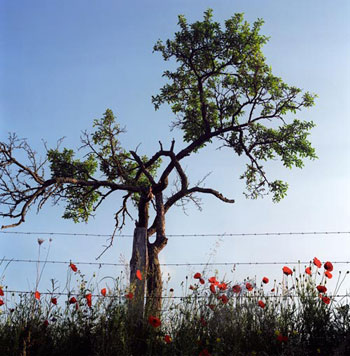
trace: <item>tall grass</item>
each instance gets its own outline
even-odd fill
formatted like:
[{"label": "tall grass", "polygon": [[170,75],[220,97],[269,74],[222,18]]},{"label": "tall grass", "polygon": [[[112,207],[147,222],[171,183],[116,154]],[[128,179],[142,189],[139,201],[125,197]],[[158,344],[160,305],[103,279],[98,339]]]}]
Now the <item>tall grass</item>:
[{"label": "tall grass", "polygon": [[[79,270],[74,273],[69,266],[69,273],[80,275],[81,283],[60,295],[53,281],[51,292],[39,296],[33,293],[16,295],[3,288],[4,295],[0,297],[4,303],[0,308],[0,355],[46,356],[93,355],[103,356],[160,355],[203,356],[214,355],[350,355],[350,315],[348,298],[339,299],[324,291],[320,293],[316,286],[325,286],[327,281],[323,269],[313,268],[311,275],[294,271],[290,274],[284,274],[282,281],[267,292],[264,283],[248,280],[234,286],[229,282],[220,281],[218,276],[203,276],[198,273],[190,279],[182,298],[175,298],[172,292],[164,291],[164,302],[160,320],[147,316],[136,325],[127,308],[133,300],[122,280],[116,278],[114,288],[102,293],[93,282],[87,282]],[[341,273],[333,294],[337,292],[344,280]],[[92,295],[91,306],[87,296]]]}]

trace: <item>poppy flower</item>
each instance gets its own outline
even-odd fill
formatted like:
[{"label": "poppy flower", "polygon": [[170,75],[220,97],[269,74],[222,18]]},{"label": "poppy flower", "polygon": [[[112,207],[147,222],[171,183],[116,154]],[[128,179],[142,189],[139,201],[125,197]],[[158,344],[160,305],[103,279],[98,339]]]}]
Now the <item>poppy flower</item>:
[{"label": "poppy flower", "polygon": [[314,257],[313,261],[314,265],[315,265],[319,268],[321,268],[322,264],[320,260],[318,258]]},{"label": "poppy flower", "polygon": [[246,288],[248,291],[252,291],[253,289],[253,287],[251,283],[247,282],[246,284]]},{"label": "poppy flower", "polygon": [[161,323],[160,319],[154,316],[149,316],[148,320],[149,324],[155,328],[159,327],[161,324]]},{"label": "poppy flower", "polygon": [[140,270],[137,270],[136,273],[136,277],[140,280],[142,280],[142,276]]},{"label": "poppy flower", "polygon": [[4,293],[2,288],[0,286],[0,296],[4,296]]},{"label": "poppy flower", "polygon": [[269,282],[269,279],[266,277],[263,277],[262,281],[265,285],[266,284]]},{"label": "poppy flower", "polygon": [[48,320],[45,320],[43,323],[44,327],[47,327],[49,324]]},{"label": "poppy flower", "polygon": [[234,285],[232,288],[233,292],[238,294],[239,293],[241,292],[241,287],[238,285]]},{"label": "poppy flower", "polygon": [[272,293],[275,292],[275,288],[272,288],[271,291]]},{"label": "poppy flower", "polygon": [[195,290],[196,288],[192,285],[190,285],[189,288],[191,290]]},{"label": "poppy flower", "polygon": [[212,310],[216,309],[215,308],[215,305],[213,304],[209,304],[208,307]]},{"label": "poppy flower", "polygon": [[201,274],[198,272],[194,274],[194,279],[201,279],[202,275],[201,277]]},{"label": "poppy flower", "polygon": [[34,295],[35,297],[35,299],[40,300],[41,295],[40,294],[37,290]]},{"label": "poppy flower", "polygon": [[206,320],[202,317],[200,318],[200,322],[202,326],[206,326],[207,324]]},{"label": "poppy flower", "polygon": [[75,304],[75,307],[76,311],[79,310],[79,305],[77,301]]},{"label": "poppy flower", "polygon": [[258,304],[261,308],[265,308],[266,304],[262,301],[260,300],[259,299]]},{"label": "poppy flower", "polygon": [[92,294],[90,293],[85,296],[85,297],[87,301],[87,304],[90,308],[92,305]]},{"label": "poppy flower", "polygon": [[277,340],[280,342],[286,342],[288,341],[288,337],[287,336],[283,336],[280,332],[277,336]]},{"label": "poppy flower", "polygon": [[169,289],[170,292],[174,292],[174,289],[172,288]]},{"label": "poppy flower", "polygon": [[221,291],[223,291],[227,289],[227,284],[223,282],[219,284],[218,287]]},{"label": "poppy flower", "polygon": [[202,278],[200,278],[199,282],[201,283],[199,284],[203,284],[201,285],[205,284],[205,280]]},{"label": "poppy flower", "polygon": [[71,297],[69,300],[69,303],[72,304],[76,303],[77,301],[75,297]]},{"label": "poppy flower", "polygon": [[212,293],[216,293],[215,286],[216,285],[212,284],[210,286],[210,290]]},{"label": "poppy flower", "polygon": [[311,269],[312,268],[308,267],[305,269],[305,273],[311,276],[312,274]]},{"label": "poppy flower", "polygon": [[215,275],[214,277],[209,278],[208,280],[211,284],[218,285],[219,283],[216,279]]},{"label": "poppy flower", "polygon": [[135,295],[131,292],[129,292],[129,293],[125,295],[125,299],[126,298],[130,300],[132,300],[134,296]]},{"label": "poppy flower", "polygon": [[328,271],[330,272],[333,271],[333,266],[331,262],[327,261],[324,265],[324,268]]},{"label": "poppy flower", "polygon": [[77,272],[77,270],[78,270],[76,265],[72,263],[70,263],[69,266],[73,271],[73,272]]},{"label": "poppy flower", "polygon": [[1,298],[0,301],[0,306],[4,305],[4,302]]},{"label": "poppy flower", "polygon": [[288,276],[288,275],[292,275],[293,272],[289,267],[285,266],[284,265],[283,269],[282,269],[284,274]]},{"label": "poppy flower", "polygon": [[199,356],[211,356],[211,355],[207,349],[203,349],[200,353]]},{"label": "poppy flower", "polygon": [[225,294],[220,297],[220,298],[223,304],[227,304],[229,300],[227,296]]},{"label": "poppy flower", "polygon": [[330,304],[331,299],[329,297],[325,296],[323,296],[322,299],[323,302],[328,305],[329,304]]},{"label": "poppy flower", "polygon": [[316,287],[319,292],[322,293],[326,293],[327,289],[325,286],[319,285]]},{"label": "poppy flower", "polygon": [[330,279],[333,277],[332,273],[327,270],[325,272],[326,277]]},{"label": "poppy flower", "polygon": [[55,305],[57,305],[57,298],[53,297],[51,299],[51,303]]},{"label": "poppy flower", "polygon": [[164,341],[168,344],[170,344],[172,342],[172,338],[168,335],[165,335],[164,337]]},{"label": "poppy flower", "polygon": [[106,288],[102,288],[104,289],[101,289],[101,292],[102,296],[106,296],[106,292],[107,292]]}]

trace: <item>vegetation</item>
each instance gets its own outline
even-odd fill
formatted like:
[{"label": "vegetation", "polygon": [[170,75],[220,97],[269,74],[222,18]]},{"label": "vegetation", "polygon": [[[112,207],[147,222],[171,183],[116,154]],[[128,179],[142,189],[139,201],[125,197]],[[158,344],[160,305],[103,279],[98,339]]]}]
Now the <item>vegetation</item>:
[{"label": "vegetation", "polygon": [[164,308],[160,318],[150,314],[139,326],[138,335],[131,332],[132,322],[127,305],[134,302],[133,293],[123,282],[122,278],[116,279],[114,287],[108,290],[100,286],[91,279],[89,283],[73,263],[68,266],[70,275],[80,276],[81,282],[76,288],[60,294],[54,286],[51,292],[43,293],[36,292],[16,296],[7,291],[7,287],[1,288],[0,339],[0,355],[55,356],[84,355],[108,356],[113,355],[177,355],[181,356],[236,355],[350,355],[350,319],[349,296],[341,299],[335,297],[346,275],[340,272],[336,289],[331,293],[327,293],[327,280],[332,277],[333,266],[328,262],[322,267],[316,258],[303,273],[284,267],[281,282],[271,282],[267,276],[260,281],[248,279],[236,284],[226,281],[220,281],[217,276],[207,277],[197,272],[183,283],[184,293],[181,298],[174,297],[172,289],[166,290]]}]

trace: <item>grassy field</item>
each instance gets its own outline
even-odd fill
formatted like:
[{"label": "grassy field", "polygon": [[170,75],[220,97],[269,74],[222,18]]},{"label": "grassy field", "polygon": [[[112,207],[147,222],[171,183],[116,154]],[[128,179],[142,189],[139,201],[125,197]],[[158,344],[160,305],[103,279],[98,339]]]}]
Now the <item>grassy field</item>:
[{"label": "grassy field", "polygon": [[220,280],[219,276],[205,276],[198,272],[184,282],[184,294],[181,298],[174,296],[172,289],[164,291],[163,309],[158,317],[154,315],[146,315],[144,319],[131,317],[128,308],[134,301],[132,292],[117,278],[112,289],[97,290],[92,288],[92,284],[84,280],[84,275],[72,265],[68,266],[70,273],[80,278],[81,282],[76,288],[60,294],[53,283],[52,290],[46,293],[35,292],[23,294],[11,293],[4,285],[0,290],[0,355],[46,356],[93,355],[105,356],[158,355],[200,356],[217,355],[345,355],[350,355],[350,324],[349,297],[335,297],[349,272],[339,273],[336,288],[330,293],[327,289],[327,282],[332,276],[332,263],[321,265],[316,258],[302,274],[284,266],[282,281],[272,283],[266,278],[261,281],[246,280],[239,284]]}]

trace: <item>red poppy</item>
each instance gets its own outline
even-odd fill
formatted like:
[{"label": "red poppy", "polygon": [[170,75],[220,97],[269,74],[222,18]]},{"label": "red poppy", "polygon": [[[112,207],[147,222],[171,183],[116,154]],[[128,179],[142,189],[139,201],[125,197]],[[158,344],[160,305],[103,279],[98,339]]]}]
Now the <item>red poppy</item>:
[{"label": "red poppy", "polygon": [[44,327],[47,327],[49,324],[48,320],[45,320],[43,323]]},{"label": "red poppy", "polygon": [[155,328],[159,327],[161,324],[161,323],[160,319],[154,316],[149,316],[148,320],[150,325],[154,327]]},{"label": "red poppy", "polygon": [[266,304],[262,301],[260,300],[259,299],[258,304],[261,308],[265,308]]},{"label": "red poppy", "polygon": [[227,289],[227,284],[223,282],[219,284],[218,287],[219,289],[223,291]]},{"label": "red poppy", "polygon": [[131,292],[129,292],[129,293],[125,295],[125,299],[126,298],[130,300],[132,300],[134,296],[135,295]]},{"label": "red poppy", "polygon": [[172,288],[169,289],[170,292],[174,292],[174,289]]},{"label": "red poppy", "polygon": [[273,288],[272,287],[271,292],[275,292],[275,288]]},{"label": "red poppy", "polygon": [[207,324],[206,320],[202,317],[200,318],[200,322],[202,326],[206,326]]},{"label": "red poppy", "polygon": [[191,290],[195,290],[196,288],[192,285],[190,285],[189,288]]},{"label": "red poppy", "polygon": [[4,302],[1,298],[0,301],[0,306],[4,305]]},{"label": "red poppy", "polygon": [[79,309],[79,305],[77,301],[75,304],[75,309],[78,310]]},{"label": "red poppy", "polygon": [[322,264],[320,260],[318,258],[314,257],[313,261],[314,265],[315,265],[319,268],[321,268]]},{"label": "red poppy", "polygon": [[37,290],[34,295],[35,297],[35,299],[40,300],[41,295],[40,294]]},{"label": "red poppy", "polygon": [[72,304],[76,303],[77,301],[75,297],[71,297],[69,300],[69,303]]},{"label": "red poppy", "polygon": [[225,294],[220,297],[220,298],[223,304],[229,303],[228,302],[229,300],[227,296]]},{"label": "red poppy", "polygon": [[78,270],[76,265],[72,263],[70,263],[69,266],[73,271],[73,272],[77,272],[77,270]]},{"label": "red poppy", "polygon": [[305,273],[311,276],[312,274],[311,269],[312,268],[308,267],[305,269]]},{"label": "red poppy", "polygon": [[4,296],[4,293],[2,288],[0,286],[0,296]]},{"label": "red poppy", "polygon": [[287,336],[283,336],[283,335],[279,333],[277,336],[277,340],[280,342],[286,342],[288,341],[288,337]]},{"label": "red poppy", "polygon": [[246,284],[246,288],[248,291],[252,291],[253,289],[253,287],[251,283],[247,282]]},{"label": "red poppy", "polygon": [[106,292],[107,292],[106,288],[102,288],[104,289],[101,289],[101,292],[102,296],[106,296]]},{"label": "red poppy", "polygon": [[53,297],[51,299],[51,303],[55,305],[57,305],[57,298]]},{"label": "red poppy", "polygon": [[329,297],[325,296],[323,296],[322,299],[323,302],[328,305],[329,304],[330,304],[331,299]]},{"label": "red poppy", "polygon": [[238,285],[234,285],[232,288],[233,292],[238,294],[239,293],[241,292],[241,287]]},{"label": "red poppy", "polygon": [[330,272],[333,271],[333,266],[331,262],[327,261],[324,265],[324,268],[328,271]]},{"label": "red poppy", "polygon": [[201,274],[198,272],[194,274],[194,279],[201,279],[202,275],[201,277]]},{"label": "red poppy", "polygon": [[90,308],[92,305],[92,294],[90,293],[85,296],[85,297],[87,301],[87,304]]},{"label": "red poppy", "polygon": [[164,341],[168,344],[170,344],[172,342],[172,338],[168,335],[165,335],[164,337]]},{"label": "red poppy", "polygon": [[216,293],[215,286],[216,285],[212,284],[210,286],[210,290],[212,293]]},{"label": "red poppy", "polygon": [[215,308],[215,305],[213,304],[209,304],[208,307],[212,310],[216,309]]},{"label": "red poppy", "polygon": [[288,275],[292,275],[293,272],[289,267],[285,266],[284,265],[283,269],[282,269],[284,274],[288,276]]},{"label": "red poppy", "polygon": [[263,277],[262,281],[265,285],[266,284],[269,282],[269,279],[266,277]]},{"label": "red poppy", "polygon": [[199,281],[202,285],[205,284],[205,280],[202,278],[201,277]]},{"label": "red poppy", "polygon": [[215,275],[214,277],[209,278],[208,281],[213,284],[216,285],[220,284],[219,283],[216,279]]},{"label": "red poppy", "polygon": [[136,273],[136,277],[140,280],[142,280],[142,276],[140,270],[137,270]]},{"label": "red poppy", "polygon": [[211,356],[211,355],[207,349],[203,349],[200,353],[199,356]]},{"label": "red poppy", "polygon": [[317,289],[320,293],[326,293],[327,289],[325,286],[319,285],[318,284]]},{"label": "red poppy", "polygon": [[332,273],[327,270],[325,272],[326,277],[330,279],[333,277]]}]

